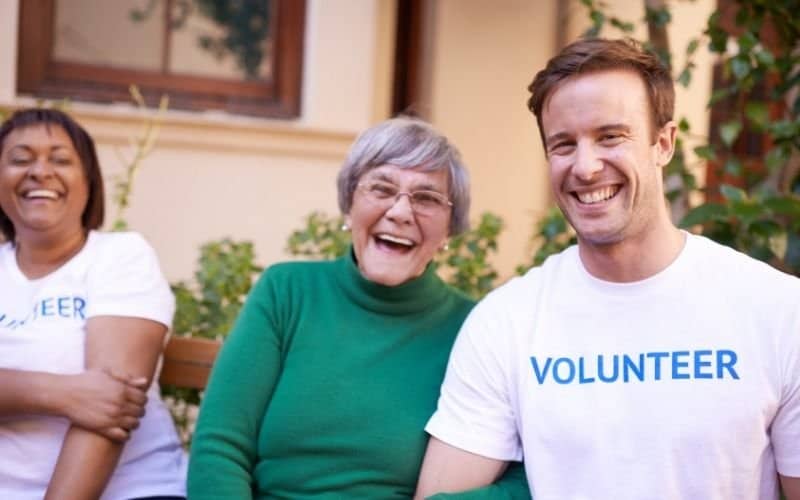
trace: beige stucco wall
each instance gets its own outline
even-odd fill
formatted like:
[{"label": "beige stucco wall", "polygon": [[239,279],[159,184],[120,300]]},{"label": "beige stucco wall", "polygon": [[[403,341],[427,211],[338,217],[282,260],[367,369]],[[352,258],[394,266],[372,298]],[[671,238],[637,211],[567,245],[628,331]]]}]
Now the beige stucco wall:
[{"label": "beige stucco wall", "polygon": [[[259,262],[267,264],[288,258],[283,250],[288,234],[302,224],[302,217],[314,210],[336,213],[334,180],[337,168],[358,131],[388,116],[392,74],[395,0],[308,0],[301,118],[290,121],[262,120],[216,113],[167,112],[156,149],[145,161],[137,179],[128,219],[132,227],[146,235],[160,255],[165,272],[171,280],[190,277],[200,243],[225,236],[255,241]],[[527,84],[560,44],[579,34],[585,14],[576,0],[566,3],[559,0],[430,0],[424,4],[433,12],[424,60],[423,90],[430,119],[460,147],[473,176],[473,218],[487,209],[502,216],[506,223],[496,262],[504,278],[512,274],[514,266],[530,258],[528,241],[535,223],[550,203],[547,167],[533,116],[526,110]],[[127,103],[111,106],[74,103],[71,109],[97,139],[109,188],[121,165],[118,155],[129,155],[128,139],[137,135],[142,116]],[[25,105],[34,101],[15,94],[18,0],[0,1],[0,105]],[[710,58],[700,50],[692,89],[678,91],[678,116],[688,116],[696,133],[705,134],[707,116],[705,105],[710,85]],[[670,33],[674,47],[684,47],[689,34],[699,33],[715,1],[699,0],[692,2],[673,2],[674,19]],[[622,18],[641,19],[642,0],[615,0],[609,2]]]},{"label": "beige stucco wall", "polygon": [[[199,245],[225,236],[255,241],[259,262],[266,264],[287,259],[284,249],[287,236],[302,224],[302,218],[314,209],[337,214],[334,179],[339,165],[356,134],[375,121],[386,117],[389,109],[391,65],[393,50],[394,0],[308,0],[301,118],[291,121],[266,120],[232,116],[217,112],[205,113],[170,111],[166,114],[154,152],[144,160],[136,182],[127,219],[132,229],[142,232],[155,247],[169,280],[189,278],[193,271]],[[98,105],[74,102],[70,109],[95,137],[110,196],[114,178],[122,170],[120,156],[130,158],[129,139],[139,135],[143,116],[128,104]],[[32,104],[34,100],[15,94],[18,0],[0,1],[0,105],[13,106]],[[113,220],[113,211],[106,220]]]},{"label": "beige stucco wall", "polygon": [[550,200],[546,166],[534,119],[526,108],[527,88],[535,72],[554,53],[556,41],[556,0],[501,0],[489,2],[481,0],[438,0],[436,4],[430,80],[430,117],[459,147],[471,172],[473,188],[473,218],[485,211],[496,213],[504,219],[506,227],[500,238],[496,263],[502,277],[511,276],[515,266],[529,260],[531,250],[528,243],[535,222],[544,212]]}]

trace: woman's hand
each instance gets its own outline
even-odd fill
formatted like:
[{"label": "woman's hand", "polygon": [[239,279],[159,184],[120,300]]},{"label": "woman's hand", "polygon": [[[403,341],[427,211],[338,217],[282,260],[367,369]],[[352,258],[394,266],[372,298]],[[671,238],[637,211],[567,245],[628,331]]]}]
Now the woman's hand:
[{"label": "woman's hand", "polygon": [[147,399],[146,392],[149,381],[144,377],[136,377],[111,371],[90,369],[78,374],[65,376],[66,391],[62,391],[61,413],[69,419],[73,425],[95,432],[117,442],[123,442],[128,439],[132,430],[138,427],[140,418],[144,415],[144,409]]},{"label": "woman's hand", "polygon": [[[112,474],[123,449],[123,443],[117,438],[129,436],[129,431],[118,425],[130,421],[131,413],[137,420],[142,413],[144,392],[155,373],[158,359],[163,347],[167,326],[155,321],[136,317],[94,316],[86,321],[85,367],[82,380],[72,379],[81,384],[90,383],[72,402],[71,414],[78,414],[66,435],[45,498],[49,500],[99,498]],[[88,430],[79,421],[100,425],[101,431]],[[81,398],[85,405],[95,405],[88,411],[79,411]],[[112,423],[116,427],[102,428],[103,421]],[[132,378],[120,374],[136,374]]]}]

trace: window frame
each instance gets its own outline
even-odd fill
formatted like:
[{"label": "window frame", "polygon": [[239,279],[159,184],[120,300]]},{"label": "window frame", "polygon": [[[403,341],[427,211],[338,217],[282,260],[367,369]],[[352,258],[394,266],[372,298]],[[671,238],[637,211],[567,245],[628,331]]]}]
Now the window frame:
[{"label": "window frame", "polygon": [[147,102],[155,104],[163,93],[170,97],[170,108],[186,110],[220,110],[235,114],[274,118],[297,118],[300,113],[305,17],[305,0],[267,0],[275,13],[270,21],[274,40],[271,78],[266,81],[251,82],[181,74],[165,74],[155,71],[115,68],[82,63],[60,62],[53,59],[55,8],[55,0],[25,0],[20,2],[17,86],[18,93],[31,94],[38,97],[107,103],[130,100],[129,85],[136,84]]}]

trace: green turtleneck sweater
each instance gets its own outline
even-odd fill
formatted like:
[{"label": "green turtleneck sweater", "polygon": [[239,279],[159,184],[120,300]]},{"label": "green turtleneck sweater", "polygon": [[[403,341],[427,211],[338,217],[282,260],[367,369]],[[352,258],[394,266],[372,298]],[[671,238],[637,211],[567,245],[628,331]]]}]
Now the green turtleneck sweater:
[{"label": "green turtleneck sweater", "polygon": [[[423,427],[435,409],[449,354],[458,329],[474,303],[440,281],[430,265],[423,275],[398,287],[386,287],[363,279],[350,255],[334,261],[287,263],[271,266],[255,285],[216,362],[203,401],[191,449],[188,485],[191,500],[262,498],[311,499],[376,499],[409,498],[413,495],[427,440]],[[515,468],[496,485],[459,495],[436,495],[443,498],[496,499],[529,498],[522,468]]]}]

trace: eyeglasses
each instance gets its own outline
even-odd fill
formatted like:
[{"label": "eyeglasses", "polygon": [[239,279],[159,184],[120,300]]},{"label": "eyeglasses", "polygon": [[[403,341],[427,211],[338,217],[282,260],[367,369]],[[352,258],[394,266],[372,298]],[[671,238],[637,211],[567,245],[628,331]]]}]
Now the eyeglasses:
[{"label": "eyeglasses", "polygon": [[417,190],[408,192],[400,191],[396,185],[388,182],[377,180],[359,182],[358,186],[368,199],[376,204],[384,206],[387,208],[396,203],[400,196],[407,195],[413,212],[424,215],[432,215],[440,213],[454,205],[446,196],[436,191],[430,190]]}]

